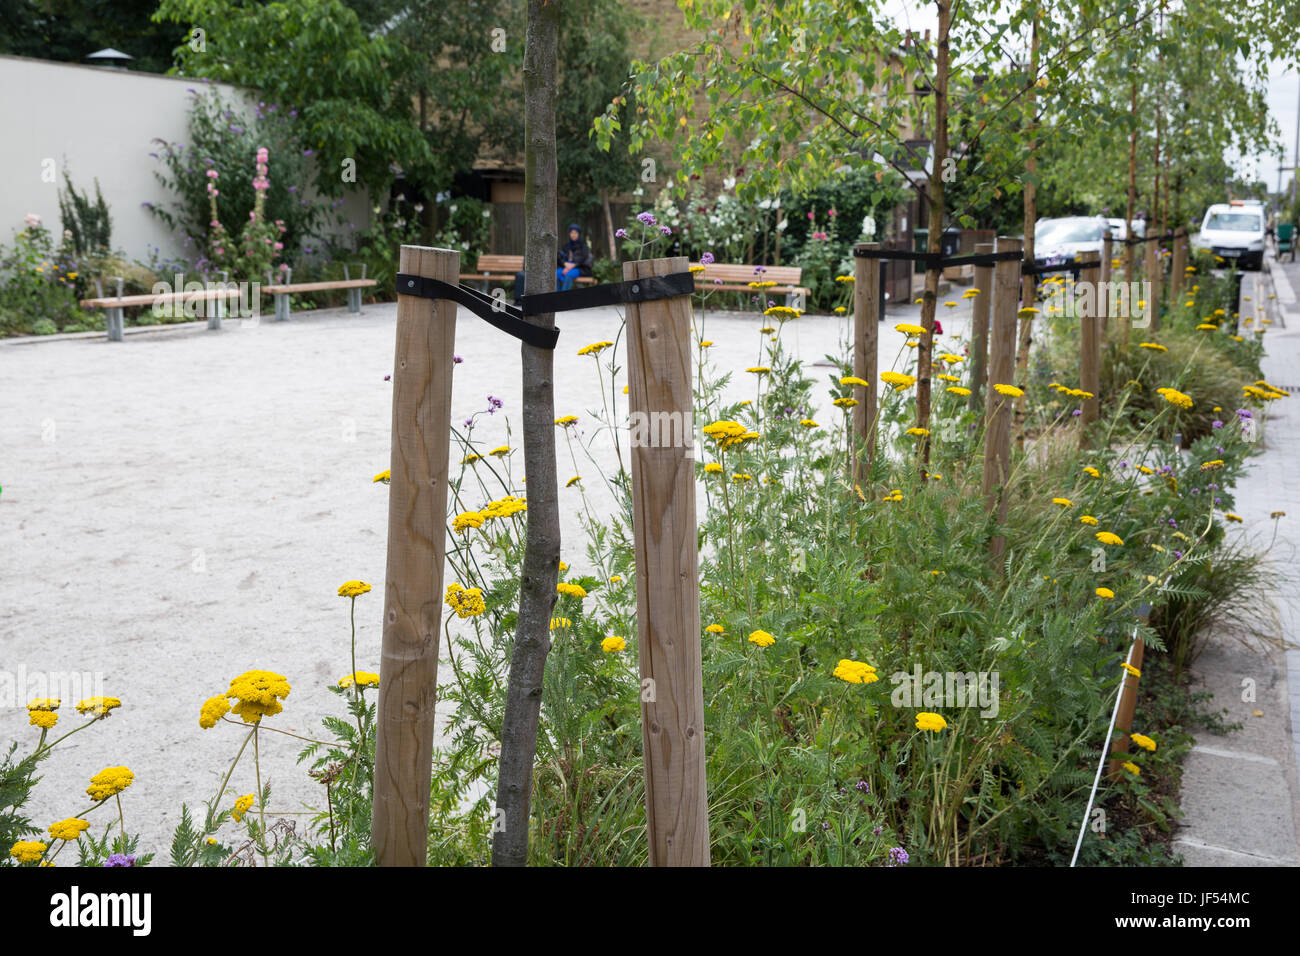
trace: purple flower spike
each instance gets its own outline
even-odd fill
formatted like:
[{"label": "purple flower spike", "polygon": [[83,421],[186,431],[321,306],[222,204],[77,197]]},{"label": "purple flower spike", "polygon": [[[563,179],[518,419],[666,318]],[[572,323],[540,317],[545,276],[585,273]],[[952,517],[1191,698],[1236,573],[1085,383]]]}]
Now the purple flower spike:
[{"label": "purple flower spike", "polygon": [[907,864],[910,859],[906,851],[900,847],[894,847],[889,850],[889,857],[891,861],[890,866],[894,866]]},{"label": "purple flower spike", "polygon": [[656,220],[654,214],[648,211],[637,214],[637,218],[644,226],[652,226],[656,224]]},{"label": "purple flower spike", "polygon": [[712,252],[704,252],[701,256],[699,262],[704,265],[711,264],[716,261]]},{"label": "purple flower spike", "polygon": [[1211,423],[1213,429],[1220,429],[1225,425],[1221,420],[1216,420]]},{"label": "purple flower spike", "polygon": [[102,866],[107,867],[135,867],[137,857],[132,854],[113,853]]},{"label": "purple flower spike", "polygon": [[1183,556],[1183,552],[1176,550],[1172,552],[1176,559],[1181,559]]},{"label": "purple flower spike", "polygon": [[628,234],[625,229],[619,228],[615,233],[615,237],[619,239],[624,239],[628,238]]},{"label": "purple flower spike", "polygon": [[1071,412],[1072,416],[1079,416],[1083,413],[1081,409],[1076,409]]},{"label": "purple flower spike", "polygon": [[659,227],[662,234],[668,236],[672,236],[672,229],[668,226],[664,225]]}]

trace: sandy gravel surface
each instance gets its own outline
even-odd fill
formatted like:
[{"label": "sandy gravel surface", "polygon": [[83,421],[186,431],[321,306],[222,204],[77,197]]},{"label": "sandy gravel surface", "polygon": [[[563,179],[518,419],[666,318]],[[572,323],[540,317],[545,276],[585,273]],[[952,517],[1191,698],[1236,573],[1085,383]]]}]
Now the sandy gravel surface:
[{"label": "sandy gravel surface", "polygon": [[[102,675],[103,691],[125,702],[111,718],[68,740],[45,764],[29,810],[40,827],[86,808],[88,778],[106,766],[126,764],[136,777],[124,800],[128,830],[142,832],[142,848],[165,855],[183,801],[194,807],[212,795],[242,736],[233,726],[199,729],[199,705],[248,668],[285,674],[294,688],[275,726],[314,735],[324,714],[345,712],[324,686],[348,672],[348,601],[335,595],[341,582],[360,577],[375,588],[357,601],[358,668],[377,670],[386,555],[387,488],[371,476],[388,467],[395,305],[368,305],[361,316],[328,310],[248,327],[228,321],[223,331],[183,328],[128,336],[122,344],[97,338],[0,345],[0,693],[5,674],[20,680],[15,700],[0,700],[0,742],[16,739],[29,751],[39,732],[27,724],[22,676],[74,671]],[[520,360],[514,342],[463,310],[458,324],[454,422],[486,408],[489,393],[504,400],[500,413],[480,417],[473,436],[487,449],[507,440],[506,420],[518,427]],[[556,379],[557,415],[578,414],[592,434],[602,399],[592,360],[574,354],[588,342],[614,338],[620,318],[612,309],[562,315]],[[754,316],[707,315],[714,365],[735,371],[735,397],[749,397],[761,323]],[[268,734],[261,759],[278,807],[289,810],[316,803],[320,789],[295,762],[299,742]],[[805,316],[785,329],[785,345],[811,363],[838,350],[847,319]],[[583,539],[572,511],[564,518],[565,560],[581,571]],[[231,785],[239,794],[254,790],[252,762],[242,763]],[[968,302],[942,316],[950,334],[962,332]],[[897,334],[883,335],[882,369],[895,359]],[[601,434],[597,458],[612,466],[612,449]],[[890,322],[916,318],[910,307],[890,314]],[[61,728],[78,720],[66,701]],[[561,482],[570,473],[561,441]],[[587,482],[588,492],[600,503],[600,483]]]}]

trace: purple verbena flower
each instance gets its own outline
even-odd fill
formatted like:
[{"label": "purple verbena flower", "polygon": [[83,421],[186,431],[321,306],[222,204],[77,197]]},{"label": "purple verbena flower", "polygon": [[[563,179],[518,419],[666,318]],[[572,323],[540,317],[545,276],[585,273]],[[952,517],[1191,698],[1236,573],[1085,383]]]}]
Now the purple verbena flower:
[{"label": "purple verbena flower", "polygon": [[115,853],[110,855],[103,865],[105,867],[135,867],[137,857],[132,854],[127,854]]},{"label": "purple verbena flower", "polygon": [[894,866],[907,864],[910,858],[906,851],[900,847],[894,847],[889,850],[889,857],[891,861],[889,865]]},{"label": "purple verbena flower", "polygon": [[458,355],[454,355],[453,360],[454,364],[460,364],[463,362],[463,358]]},{"label": "purple verbena flower", "polygon": [[870,785],[864,780],[860,780],[855,786],[856,789],[863,793],[870,793]]},{"label": "purple verbena flower", "polygon": [[656,220],[654,214],[648,211],[638,214],[636,218],[645,226],[652,226],[656,224]]},{"label": "purple verbena flower", "polygon": [[1221,420],[1216,420],[1211,423],[1213,429],[1220,429],[1225,425]]},{"label": "purple verbena flower", "polygon": [[625,229],[621,228],[615,231],[615,237],[620,239],[624,239],[628,238],[628,234]]},{"label": "purple verbena flower", "polygon": [[672,229],[668,226],[664,225],[659,227],[660,231],[663,235],[670,236],[672,235]]},{"label": "purple verbena flower", "polygon": [[1072,411],[1072,417],[1076,416],[1080,416],[1082,413],[1082,409],[1076,409]]},{"label": "purple verbena flower", "polygon": [[714,263],[715,258],[712,252],[704,252],[700,258],[700,264],[706,265]]},{"label": "purple verbena flower", "polygon": [[1183,552],[1176,550],[1175,549],[1172,553],[1176,559],[1181,559],[1183,556]]}]

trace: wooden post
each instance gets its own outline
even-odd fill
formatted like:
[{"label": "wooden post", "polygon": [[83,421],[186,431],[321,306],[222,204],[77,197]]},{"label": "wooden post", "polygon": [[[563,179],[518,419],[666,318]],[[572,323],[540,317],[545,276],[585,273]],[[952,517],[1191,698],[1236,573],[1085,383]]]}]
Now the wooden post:
[{"label": "wooden post", "polygon": [[1152,334],[1159,330],[1162,270],[1158,253],[1159,249],[1159,239],[1151,238],[1146,244],[1144,266],[1146,279],[1150,283],[1149,292],[1146,297],[1146,303],[1151,317],[1148,334]]},{"label": "wooden post", "polygon": [[[422,866],[426,862],[437,670],[442,615],[453,358],[456,311],[454,302],[400,294],[398,289],[395,360],[392,374],[393,404],[387,564],[377,716],[372,841],[378,866]],[[459,252],[403,244],[397,271],[457,283]]]},{"label": "wooden post", "polygon": [[1101,269],[1100,254],[1094,251],[1080,254],[1082,278],[1093,283],[1096,294],[1085,298],[1085,306],[1080,317],[1080,347],[1081,389],[1094,395],[1083,400],[1079,435],[1080,449],[1089,447],[1091,425],[1099,419],[1100,318],[1098,314],[1101,307],[1099,301],[1104,290],[1098,280]]},{"label": "wooden post", "polygon": [[[853,375],[869,383],[866,387],[854,386],[853,396],[859,402],[853,409],[853,432],[855,447],[851,449],[852,479],[855,485],[860,481],[863,447],[868,468],[875,459],[877,426],[877,386],[879,323],[885,305],[880,291],[882,268],[882,260],[875,258],[855,257],[854,310],[854,354]],[[855,249],[878,250],[882,247],[877,243],[858,244]]]},{"label": "wooden post", "polygon": [[[631,466],[638,637],[642,696],[643,757],[650,865],[655,866],[708,866],[710,859],[705,754],[695,483],[690,296],[684,295],[627,305],[629,406],[632,425]],[[625,281],[687,271],[690,262],[685,256],[624,262]]]},{"label": "wooden post", "polygon": [[[986,396],[986,412],[983,489],[989,511],[996,509],[998,524],[1005,523],[1008,505],[1004,486],[1010,474],[1010,454],[1012,399],[997,392],[994,386],[998,384],[1012,384],[1015,372],[1017,319],[1020,302],[1021,263],[1019,259],[997,262],[994,267],[989,369]],[[1000,562],[1005,550],[1005,538],[996,534],[991,543],[991,554],[996,564]],[[1021,251],[1021,240],[998,238],[997,251]]]},{"label": "wooden post", "polygon": [[[974,297],[972,316],[972,373],[970,383],[971,394],[968,401],[970,410],[975,411],[981,409],[982,393],[988,372],[988,355],[989,327],[994,267],[990,265],[975,265],[974,280],[978,294]],[[993,243],[980,243],[975,246],[975,254],[991,254],[995,248]]]},{"label": "wooden post", "polygon": [[1113,262],[1114,248],[1112,231],[1108,228],[1104,233],[1101,257],[1101,266],[1098,280],[1100,284],[1097,300],[1100,320],[1100,337],[1102,342],[1106,342],[1109,332],[1109,319],[1111,308],[1111,298],[1109,292],[1113,278]]},{"label": "wooden post", "polygon": [[[1140,677],[1126,671],[1121,691],[1121,695],[1116,720],[1116,729],[1121,732],[1120,738],[1110,741],[1110,752],[1116,756],[1108,763],[1108,773],[1112,778],[1122,773],[1123,756],[1129,753],[1130,738]],[[1144,643],[1141,638],[1135,638],[1127,661],[1132,667],[1140,672],[1144,655]],[[1149,606],[1144,604],[1138,615],[1138,620],[1145,626],[1149,617]]]},{"label": "wooden post", "polygon": [[1171,302],[1177,303],[1178,298],[1181,294],[1185,280],[1185,271],[1187,264],[1187,232],[1186,227],[1181,227],[1175,230],[1171,265],[1170,292]]}]

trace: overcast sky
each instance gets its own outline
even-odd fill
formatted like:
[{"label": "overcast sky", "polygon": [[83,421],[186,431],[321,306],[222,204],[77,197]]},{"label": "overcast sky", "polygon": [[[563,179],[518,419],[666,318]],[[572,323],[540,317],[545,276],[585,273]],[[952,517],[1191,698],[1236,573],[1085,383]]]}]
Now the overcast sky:
[{"label": "overcast sky", "polygon": [[[1282,166],[1295,166],[1297,110],[1300,105],[1300,76],[1293,70],[1288,70],[1282,61],[1274,61],[1269,70],[1268,108],[1280,131],[1280,141],[1286,153]],[[909,0],[885,0],[883,9],[902,27],[922,32],[926,30],[937,31],[937,20],[933,4]],[[1244,175],[1254,174],[1264,181],[1269,190],[1278,190],[1278,161],[1274,156],[1241,157],[1232,152],[1224,157]],[[1289,190],[1293,173],[1287,169],[1282,176],[1283,186]]]}]

